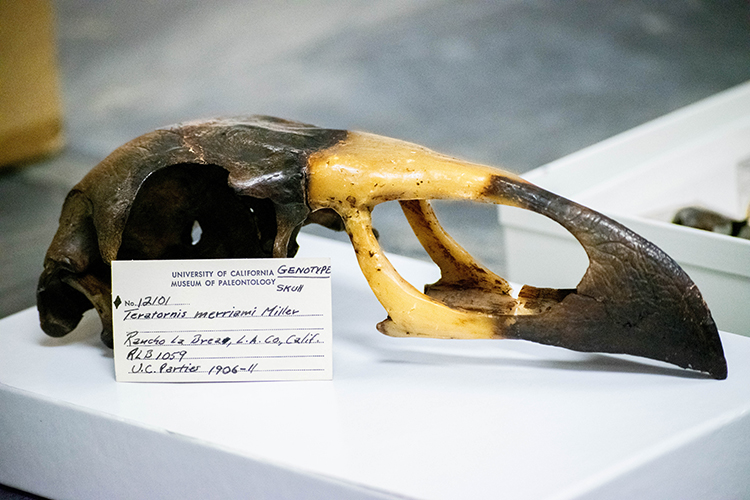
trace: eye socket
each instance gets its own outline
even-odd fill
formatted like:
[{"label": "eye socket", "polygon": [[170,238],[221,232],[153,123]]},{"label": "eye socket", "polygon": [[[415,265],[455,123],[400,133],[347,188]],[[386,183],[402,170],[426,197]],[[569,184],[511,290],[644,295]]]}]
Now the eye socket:
[{"label": "eye socket", "polygon": [[201,226],[197,219],[195,220],[192,227],[191,234],[191,243],[193,246],[197,245],[200,241],[203,231]]},{"label": "eye socket", "polygon": [[270,257],[273,244],[276,234],[277,217],[274,202],[269,199],[261,199],[239,195],[228,184],[228,171],[216,165],[176,164],[157,170],[145,180],[133,200],[123,233],[118,258],[127,260],[154,259],[245,258]]}]

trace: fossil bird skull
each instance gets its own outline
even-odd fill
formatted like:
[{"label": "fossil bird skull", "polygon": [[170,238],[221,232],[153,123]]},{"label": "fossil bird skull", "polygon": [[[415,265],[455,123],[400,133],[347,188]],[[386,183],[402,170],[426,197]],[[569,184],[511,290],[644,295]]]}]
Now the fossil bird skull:
[{"label": "fossil bird skull", "polygon": [[[594,211],[538,187],[508,172],[451,158],[413,144],[365,133],[325,129],[266,116],[189,123],[151,132],[117,149],[73,188],[63,207],[59,229],[48,251],[38,289],[38,306],[43,330],[54,337],[71,332],[85,310],[95,306],[103,323],[102,339],[111,346],[111,292],[109,266],[114,259],[285,257],[296,254],[296,235],[302,225],[313,222],[348,231],[362,272],[389,316],[377,328],[390,336],[473,339],[523,339],[585,352],[624,353],[659,360],[725,378],[728,372],[718,331],[699,290],[679,266],[660,249],[618,223]],[[542,214],[560,224],[581,243],[591,264],[575,289],[562,290],[524,286],[515,298],[507,282],[477,262],[443,230],[429,204],[431,199],[459,199],[516,206]],[[398,200],[417,237],[441,271],[441,279],[421,292],[400,277],[380,248],[372,229],[371,212],[378,203]],[[204,233],[194,243],[191,233],[197,222]]]}]

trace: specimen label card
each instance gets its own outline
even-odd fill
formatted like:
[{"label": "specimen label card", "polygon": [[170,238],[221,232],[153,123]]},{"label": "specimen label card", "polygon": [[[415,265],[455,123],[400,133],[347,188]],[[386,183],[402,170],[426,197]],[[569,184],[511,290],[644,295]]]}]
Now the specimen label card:
[{"label": "specimen label card", "polygon": [[117,381],[138,382],[209,382],[332,379],[332,361],[331,266],[328,258],[302,258],[298,259],[237,259],[112,261],[112,286],[115,372]]}]

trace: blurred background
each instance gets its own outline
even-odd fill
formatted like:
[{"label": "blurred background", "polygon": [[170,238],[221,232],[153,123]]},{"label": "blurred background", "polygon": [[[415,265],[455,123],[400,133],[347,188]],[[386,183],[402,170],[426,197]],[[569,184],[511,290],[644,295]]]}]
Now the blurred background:
[{"label": "blurred background", "polygon": [[[283,1],[199,0],[60,0],[55,2],[3,0],[0,4],[0,42],[24,28],[32,35],[21,47],[49,39],[54,73],[44,73],[51,83],[31,105],[36,112],[49,108],[59,116],[62,135],[55,135],[45,155],[14,158],[0,169],[0,318],[33,305],[36,281],[66,193],[86,172],[119,145],[154,128],[182,121],[222,115],[268,114],[332,128],[361,130],[412,141],[450,155],[522,173],[750,79],[750,4],[744,0],[711,1],[683,0],[598,2],[587,0],[450,1],[440,0],[291,0]],[[503,256],[494,207],[442,203],[437,211],[448,229],[478,257],[502,274]],[[37,60],[14,55],[0,43],[0,92],[5,103],[0,110],[0,125],[21,115],[7,106],[42,78],[35,71]],[[385,249],[422,258],[415,239],[409,236],[397,206],[377,208],[376,221]],[[30,83],[12,88],[25,70]],[[11,498],[18,493],[5,489],[0,498]],[[32,10],[12,9],[22,3]]]}]

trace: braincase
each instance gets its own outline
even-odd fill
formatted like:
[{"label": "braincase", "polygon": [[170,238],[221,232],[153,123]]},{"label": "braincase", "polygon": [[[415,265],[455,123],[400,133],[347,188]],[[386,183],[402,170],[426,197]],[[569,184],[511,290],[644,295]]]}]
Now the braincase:
[{"label": "braincase", "polygon": [[[345,131],[324,129],[300,123],[260,116],[253,116],[189,123],[157,130],[139,137],[117,149],[89,173],[77,186],[91,201],[94,208],[93,218],[102,255],[106,263],[118,257],[128,224],[128,235],[133,235],[134,220],[142,220],[144,206],[172,198],[177,205],[194,196],[204,183],[213,187],[216,194],[226,185],[225,192],[255,199],[240,202],[254,209],[272,206],[267,203],[256,203],[259,199],[272,200],[277,224],[292,227],[300,225],[308,214],[305,191],[307,158],[311,153],[341,140],[346,135]],[[145,238],[146,228],[154,217],[168,217],[173,209],[163,204],[149,212],[151,218],[143,221],[144,229],[138,237]],[[237,200],[229,200],[220,206],[238,215]],[[185,229],[181,224],[170,235],[173,241],[184,237]],[[132,240],[122,251],[135,252]],[[131,218],[134,203],[140,207]],[[202,217],[207,218],[207,207]]]}]

